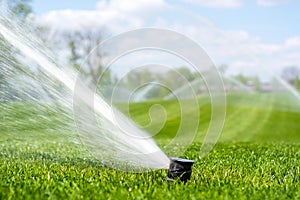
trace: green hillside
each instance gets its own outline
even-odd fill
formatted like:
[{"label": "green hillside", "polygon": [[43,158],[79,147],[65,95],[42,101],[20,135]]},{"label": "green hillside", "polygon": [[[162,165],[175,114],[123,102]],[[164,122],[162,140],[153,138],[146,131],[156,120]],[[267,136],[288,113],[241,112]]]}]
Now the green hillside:
[{"label": "green hillside", "polygon": [[[182,157],[195,160],[191,180],[185,184],[166,182],[167,170],[159,170],[136,174],[119,171],[101,166],[98,161],[89,154],[85,147],[80,144],[72,126],[67,125],[70,121],[65,112],[57,105],[54,109],[29,103],[20,103],[1,104],[0,116],[1,120],[0,133],[0,199],[167,199],[300,199],[300,193],[300,113],[295,103],[287,99],[283,100],[271,94],[233,94],[227,96],[227,113],[223,131],[218,143],[207,157],[202,159],[198,157],[203,137],[207,130],[210,120],[211,107],[208,98],[199,98],[201,116],[199,124],[199,130],[195,141],[188,149]],[[159,104],[165,108],[164,112],[159,111],[151,113],[156,118],[148,129],[150,132],[161,126],[160,121],[165,119],[163,113],[167,113],[166,123],[162,130],[154,136],[159,145],[164,146],[174,137],[179,126],[181,118],[179,102],[175,100],[155,101],[140,103],[133,103],[129,105],[130,115],[135,122],[142,125],[147,125],[150,121],[148,111],[152,105]],[[196,116],[194,107],[188,108],[189,100],[184,100],[188,119],[185,123],[192,123]],[[123,104],[117,104],[121,110],[125,111]]]},{"label": "green hillside", "polygon": [[[226,116],[224,126],[219,142],[262,142],[266,143],[273,142],[283,142],[300,143],[300,105],[296,102],[274,94],[229,94],[227,98]],[[164,128],[154,137],[158,140],[163,139],[171,139],[176,133],[181,121],[181,114],[180,105],[178,100],[170,100],[166,101],[154,101],[130,104],[130,116],[136,123],[144,126],[152,121],[148,113],[152,105],[160,104],[164,107],[167,118]],[[211,107],[209,98],[203,97],[199,98],[200,112],[199,129],[196,141],[201,142],[208,128],[211,118]],[[189,100],[182,100],[187,108],[184,113],[190,120],[191,124],[197,115],[194,108],[189,106]],[[165,118],[160,115],[154,115],[155,122],[159,122]],[[157,124],[154,123],[146,129],[150,132],[156,129]],[[120,110],[125,106],[119,105]]]}]

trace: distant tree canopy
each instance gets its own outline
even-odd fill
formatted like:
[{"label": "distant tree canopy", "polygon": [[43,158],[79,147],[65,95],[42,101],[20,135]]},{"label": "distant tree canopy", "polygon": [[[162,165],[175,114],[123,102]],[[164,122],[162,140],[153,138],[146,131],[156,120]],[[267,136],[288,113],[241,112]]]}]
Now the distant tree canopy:
[{"label": "distant tree canopy", "polygon": [[248,85],[253,86],[253,89],[258,92],[261,91],[261,82],[259,78],[260,77],[254,76],[248,76],[241,74],[239,74],[234,77],[234,78],[241,83],[245,85]]},{"label": "distant tree canopy", "polygon": [[300,69],[298,67],[294,66],[290,66],[286,67],[282,70],[281,77],[285,80],[289,82],[293,81],[295,78],[300,76]]},{"label": "distant tree canopy", "polygon": [[102,34],[101,30],[96,31],[88,30],[84,30],[80,31],[70,32],[64,34],[64,37],[67,42],[69,53],[69,63],[74,69],[78,70],[80,69],[86,79],[89,83],[98,85],[99,78],[101,78],[101,84],[110,84],[115,81],[116,77],[115,78],[109,69],[104,69],[103,62],[102,64],[103,54],[102,49],[100,49],[100,44],[102,41]]},{"label": "distant tree canopy", "polygon": [[32,7],[30,5],[31,0],[9,0],[9,7],[14,14],[20,19],[25,19],[29,14],[33,12]]},{"label": "distant tree canopy", "polygon": [[294,66],[289,66],[287,67],[286,67],[282,70],[281,77],[296,88],[298,90],[300,90],[300,80],[299,82],[300,74],[300,69],[298,67]]},{"label": "distant tree canopy", "polygon": [[135,87],[143,85],[146,83],[160,83],[158,84],[154,84],[147,92],[144,96],[151,97],[163,97],[167,95],[172,91],[169,90],[175,90],[182,87],[196,79],[200,78],[202,76],[197,72],[192,70],[185,66],[178,67],[171,70],[163,71],[156,70],[152,70],[150,65],[149,68],[145,68],[141,70],[135,70],[130,73],[125,77],[123,86],[129,90],[136,89]]},{"label": "distant tree canopy", "polygon": [[[19,74],[25,74],[30,75],[30,72],[24,67],[22,65],[15,56],[17,51],[17,50],[12,47],[4,38],[0,36],[0,43],[1,51],[0,58],[1,62],[0,66],[4,72],[0,74],[0,101],[2,101],[18,99],[19,93],[15,89],[10,87],[12,83],[12,79]],[[2,5],[9,9],[14,18],[21,21],[25,20],[28,15],[33,11],[29,3],[29,0],[0,0],[1,7]]]},{"label": "distant tree canopy", "polygon": [[20,20],[24,20],[29,14],[33,12],[33,10],[30,4],[31,2],[31,0],[0,0],[1,5],[7,7],[9,11],[11,11],[14,16]]}]

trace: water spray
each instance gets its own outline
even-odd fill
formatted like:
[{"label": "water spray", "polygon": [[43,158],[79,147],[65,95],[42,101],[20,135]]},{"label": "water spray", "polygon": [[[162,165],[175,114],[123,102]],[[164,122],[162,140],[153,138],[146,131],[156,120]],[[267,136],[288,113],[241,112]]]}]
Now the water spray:
[{"label": "water spray", "polygon": [[[86,86],[84,77],[80,77],[81,73],[69,68],[64,69],[55,62],[55,58],[48,55],[41,42],[36,39],[33,32],[32,34],[9,18],[0,15],[0,35],[11,45],[20,51],[21,55],[32,61],[41,68],[44,73],[52,80],[57,80],[71,94],[72,99],[64,101],[64,106],[72,111],[80,139],[94,157],[102,161],[105,166],[121,170],[135,172],[140,172],[146,170],[165,169],[169,167],[168,176],[169,181],[177,180],[184,182],[190,179],[194,161],[180,158],[169,158],[148,134],[145,130],[137,127],[130,119],[107,102],[102,96],[95,93],[98,85]],[[211,96],[212,109],[210,126],[203,143],[212,145],[205,145],[201,147],[200,153],[205,156],[216,142],[222,129],[225,116],[225,98],[222,81],[216,69],[212,67],[213,63],[203,49],[193,41],[183,35],[167,30],[145,28],[124,33],[102,43],[99,49],[104,49],[106,54],[103,65],[108,67],[122,56],[137,49],[148,47],[154,50],[160,50],[160,53],[169,52],[174,57],[184,58],[184,61],[200,67],[196,69],[199,73],[211,69],[203,77],[208,86],[213,85],[213,92],[219,94]],[[185,150],[187,146],[193,142],[198,129],[199,121],[199,116],[191,125],[189,117],[189,109],[181,108],[181,125],[175,137],[169,144],[164,147],[170,154],[175,155],[182,152],[174,151],[174,144],[181,144],[180,150]],[[199,103],[193,91],[193,101],[188,102],[189,106],[193,103],[197,117],[199,115]],[[151,40],[158,35],[167,35],[167,39]],[[187,51],[181,46],[192,47],[193,51]],[[179,40],[183,44],[172,45]],[[183,131],[187,128],[194,131]],[[167,87],[162,84],[165,88],[172,88],[172,86]],[[130,95],[128,95],[128,103],[130,100]],[[127,42],[133,40],[139,42]],[[182,138],[184,138],[184,147],[183,145]],[[10,25],[8,28],[6,24]]]}]

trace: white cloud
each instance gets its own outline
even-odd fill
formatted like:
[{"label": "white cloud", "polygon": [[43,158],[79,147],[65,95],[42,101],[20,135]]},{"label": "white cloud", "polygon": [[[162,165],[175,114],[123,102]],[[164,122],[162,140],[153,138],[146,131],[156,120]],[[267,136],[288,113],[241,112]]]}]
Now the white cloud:
[{"label": "white cloud", "polygon": [[[238,70],[242,71],[243,68],[250,72],[260,71],[261,67],[264,66],[279,69],[287,64],[300,66],[299,60],[300,48],[300,36],[286,39],[285,43],[277,44],[266,44],[257,37],[250,34],[243,30],[226,30],[218,29],[212,22],[197,15],[193,15],[176,9],[162,0],[144,0],[138,1],[134,4],[129,0],[112,0],[110,1],[99,1],[97,5],[97,9],[92,11],[76,10],[68,10],[52,11],[38,18],[39,23],[49,25],[58,29],[78,30],[87,29],[91,29],[94,27],[105,27],[113,35],[126,31],[138,28],[147,27],[153,27],[164,28],[177,31],[188,36],[199,43],[206,51],[216,64],[226,64],[232,67],[233,73],[238,73]],[[242,4],[242,1],[219,1],[204,1],[199,1],[199,4],[225,6],[225,2],[228,7],[233,7]],[[152,40],[159,41],[159,35]],[[265,4],[268,1],[264,0]]]},{"label": "white cloud", "polygon": [[286,47],[291,48],[293,48],[300,47],[300,37],[290,37],[292,38],[288,38],[285,42]]},{"label": "white cloud", "polygon": [[165,9],[167,5],[164,1],[165,0],[143,0],[135,1],[134,3],[130,0],[112,0],[108,2],[104,0],[102,0],[97,3],[97,6],[98,10],[109,10],[114,11],[120,13],[130,13],[134,15],[135,14],[144,15]]},{"label": "white cloud", "polygon": [[262,6],[275,6],[287,3],[290,1],[288,0],[257,0],[257,5]]},{"label": "white cloud", "polygon": [[152,16],[156,13],[167,9],[167,4],[162,0],[141,0],[134,3],[129,0],[114,0],[108,1],[102,0],[97,3],[97,9],[92,11],[84,10],[57,10],[51,11],[37,18],[37,23],[47,25],[53,28],[60,30],[81,30],[87,28],[101,28],[109,26],[109,31],[116,33],[117,32],[122,32],[126,30],[135,28],[143,26],[146,19]]},{"label": "white cloud", "polygon": [[171,29],[183,32],[185,34],[194,39],[201,45],[202,45],[208,54],[217,65],[225,64],[229,66],[229,74],[233,74],[244,73],[258,76],[262,78],[270,77],[272,73],[279,74],[281,73],[282,68],[288,65],[293,65],[300,66],[299,56],[300,54],[300,37],[295,37],[287,39],[285,42],[276,44],[270,44],[264,43],[261,39],[242,30],[227,30],[217,29],[216,27],[212,28],[206,27],[202,30],[203,24],[195,24],[193,25],[181,24],[173,25]]},{"label": "white cloud", "polygon": [[198,1],[192,0],[182,0],[185,2],[201,6],[208,7],[212,7],[229,8],[234,8],[242,6],[244,0],[196,0]]},{"label": "white cloud", "polygon": [[261,53],[263,53],[267,55],[268,54],[272,54],[280,52],[282,48],[282,46],[277,44],[258,44],[257,47],[257,51]]}]

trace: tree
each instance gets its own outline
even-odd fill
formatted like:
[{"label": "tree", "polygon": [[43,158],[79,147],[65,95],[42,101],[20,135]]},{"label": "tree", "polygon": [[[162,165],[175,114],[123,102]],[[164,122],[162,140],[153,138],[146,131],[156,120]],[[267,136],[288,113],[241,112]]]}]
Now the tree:
[{"label": "tree", "polygon": [[244,84],[247,84],[249,80],[250,79],[242,74],[237,74],[239,75],[235,76],[235,79]]},{"label": "tree", "polygon": [[181,75],[188,81],[193,81],[195,78],[195,74],[187,67],[183,66],[179,68],[178,67],[177,72]]},{"label": "tree", "polygon": [[116,77],[111,73],[109,69],[104,69],[102,62],[103,55],[99,45],[102,40],[102,35],[100,31],[85,30],[81,31],[77,31],[72,33],[66,33],[65,36],[67,43],[69,51],[70,56],[69,57],[69,62],[71,66],[77,70],[81,69],[81,73],[83,73],[84,77],[90,84],[94,84],[98,85],[98,80],[102,74],[101,80],[105,81],[103,83],[108,83],[115,82]]},{"label": "tree", "polygon": [[281,77],[296,88],[298,91],[300,88],[299,78],[300,76],[300,69],[298,67],[294,66],[288,66],[290,67],[285,67],[282,71]]},{"label": "tree", "polygon": [[[15,53],[18,51],[12,47],[3,37],[0,37],[0,42],[1,52],[0,57],[2,72],[0,75],[0,91],[1,95],[0,97],[0,101],[3,101],[11,99],[11,98],[16,96],[15,92],[11,91],[8,94],[8,90],[11,90],[8,85],[8,79],[11,77],[7,77],[7,74],[10,74],[10,76],[15,75],[18,73],[28,73],[28,71],[25,72],[25,70],[15,57]],[[0,0],[1,7],[2,6],[6,6],[16,20],[24,21],[28,15],[32,12],[32,9],[29,3],[31,1],[27,0]],[[9,96],[7,95],[12,94]]]},{"label": "tree", "polygon": [[241,74],[239,74],[233,78],[237,79],[236,80],[243,84],[248,86],[249,87],[253,90],[257,92],[261,92],[261,83],[262,85],[260,78],[257,76],[248,76]]},{"label": "tree", "polygon": [[294,80],[293,79],[293,84],[295,88],[295,89],[300,90],[300,81],[299,76],[296,76]]},{"label": "tree", "polygon": [[261,85],[259,77],[254,77],[253,79],[253,83],[254,89],[256,92],[260,92],[261,90]]},{"label": "tree", "polygon": [[0,0],[1,6],[3,6],[7,7],[10,12],[14,15],[14,17],[22,21],[24,21],[29,14],[33,12],[31,5],[30,6],[31,0]]},{"label": "tree", "polygon": [[286,67],[282,70],[281,77],[288,82],[292,84],[293,80],[298,76],[300,75],[300,69],[298,67],[294,66],[290,66]]},{"label": "tree", "polygon": [[27,16],[31,13],[32,13],[32,7],[30,5],[31,0],[10,0],[9,3],[10,1],[9,7],[10,5],[10,9],[17,17],[18,18],[22,20],[25,20]]},{"label": "tree", "polygon": [[155,79],[154,78],[155,74],[150,71],[146,68],[141,69],[135,70],[134,70],[127,74],[124,81],[124,86],[128,89],[134,89],[138,86],[140,86],[146,83],[151,82]]}]

